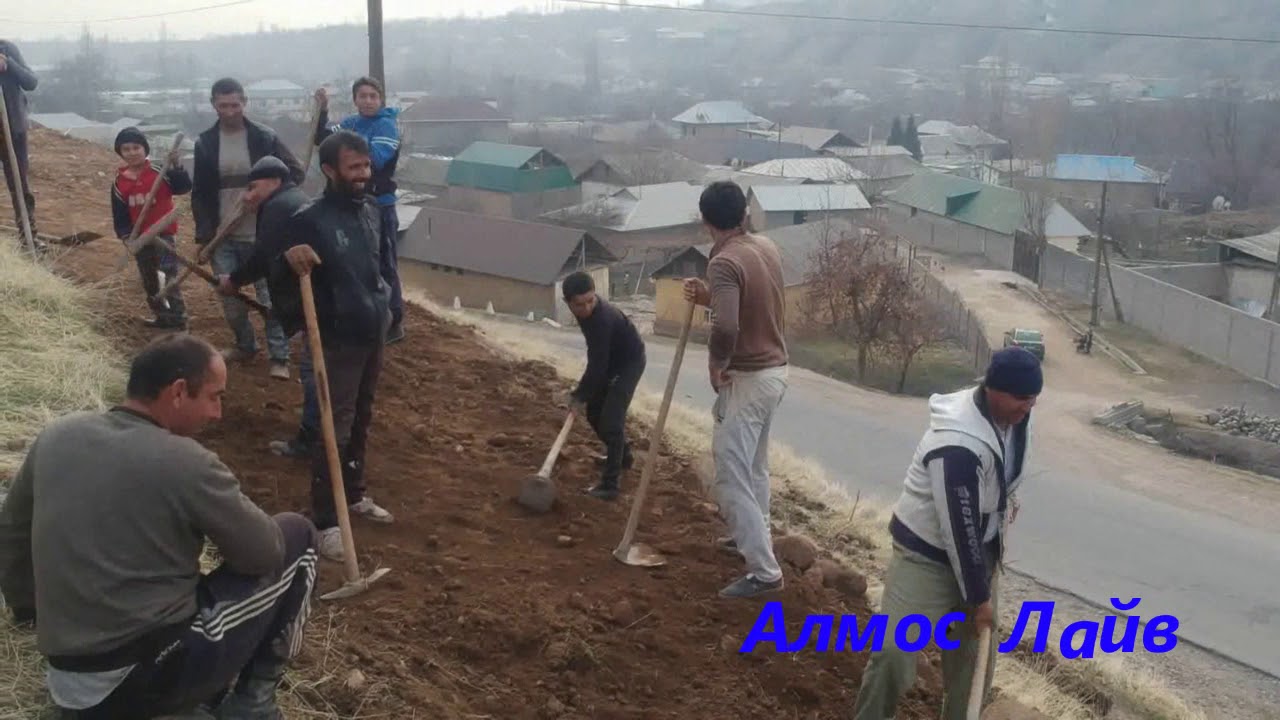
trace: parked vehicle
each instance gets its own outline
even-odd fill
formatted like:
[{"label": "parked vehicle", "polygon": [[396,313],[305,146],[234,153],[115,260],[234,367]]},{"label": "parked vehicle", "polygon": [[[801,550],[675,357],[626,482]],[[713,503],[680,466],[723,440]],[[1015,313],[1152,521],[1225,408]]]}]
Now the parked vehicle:
[{"label": "parked vehicle", "polygon": [[1014,328],[1004,333],[1003,347],[1017,346],[1022,347],[1033,353],[1037,358],[1043,362],[1045,358],[1046,348],[1042,334],[1039,330],[1020,328]]}]

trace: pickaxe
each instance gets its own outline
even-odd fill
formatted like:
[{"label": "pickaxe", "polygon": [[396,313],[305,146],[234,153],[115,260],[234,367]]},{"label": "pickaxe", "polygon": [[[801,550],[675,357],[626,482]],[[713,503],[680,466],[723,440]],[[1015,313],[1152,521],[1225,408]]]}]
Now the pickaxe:
[{"label": "pickaxe", "polygon": [[[195,265],[200,265],[209,260],[218,246],[228,237],[230,232],[245,218],[252,212],[240,206],[232,219],[221,228],[210,242],[200,250],[194,262]],[[175,279],[169,282],[161,291],[159,295],[162,299],[193,273],[192,266],[184,266],[184,268]]]},{"label": "pickaxe", "polygon": [[167,168],[176,164],[184,134],[180,132],[174,136],[171,149],[167,157],[167,165],[161,170],[146,197],[128,239],[125,242],[127,252],[118,262],[116,268],[117,273],[123,268],[131,257],[135,256],[145,244],[138,240],[142,225],[152,205],[161,185],[166,182],[164,175]]},{"label": "pickaxe", "polygon": [[[197,275],[216,287],[220,284],[218,278],[207,270],[181,255],[171,246],[158,237],[154,236],[148,240],[153,245],[162,250],[170,252],[181,265],[188,271]],[[261,313],[264,317],[268,317],[271,311],[269,307],[239,291],[230,296],[239,299],[251,308]]]}]

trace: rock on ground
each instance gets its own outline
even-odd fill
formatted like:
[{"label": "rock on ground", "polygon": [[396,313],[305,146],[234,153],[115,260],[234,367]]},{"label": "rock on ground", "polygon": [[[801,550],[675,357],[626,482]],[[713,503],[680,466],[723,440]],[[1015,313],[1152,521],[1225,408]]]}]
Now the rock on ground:
[{"label": "rock on ground", "polygon": [[803,572],[812,567],[817,560],[819,552],[819,548],[813,540],[801,535],[787,535],[774,540],[773,545],[777,559],[790,565]]},{"label": "rock on ground", "polygon": [[988,706],[981,714],[981,720],[1054,720],[1048,716],[1009,698],[1002,698]]}]

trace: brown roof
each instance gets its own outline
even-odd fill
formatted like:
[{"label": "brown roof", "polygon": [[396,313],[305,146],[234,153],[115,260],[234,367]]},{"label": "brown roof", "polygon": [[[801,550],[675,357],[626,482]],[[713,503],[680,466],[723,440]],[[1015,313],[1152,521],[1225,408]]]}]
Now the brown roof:
[{"label": "brown roof", "polygon": [[585,238],[587,265],[607,264],[617,259],[585,230],[554,225],[527,222],[425,206],[399,242],[399,257],[543,285],[550,285],[560,278],[571,264],[575,268]]},{"label": "brown roof", "polygon": [[451,122],[474,121],[511,121],[509,116],[495,109],[481,98],[469,96],[442,96],[438,97],[428,96],[418,101],[400,114],[400,120],[407,122]]}]

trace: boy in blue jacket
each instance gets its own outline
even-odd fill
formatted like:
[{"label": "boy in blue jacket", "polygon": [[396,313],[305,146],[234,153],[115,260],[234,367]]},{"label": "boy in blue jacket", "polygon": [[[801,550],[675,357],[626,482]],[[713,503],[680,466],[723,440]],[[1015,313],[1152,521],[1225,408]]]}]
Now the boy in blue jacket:
[{"label": "boy in blue jacket", "polygon": [[384,92],[380,81],[369,77],[361,77],[352,84],[352,98],[359,113],[344,118],[336,125],[329,126],[327,92],[321,87],[315,94],[320,110],[314,141],[317,145],[334,132],[340,130],[351,130],[364,137],[371,149],[372,177],[368,192],[373,196],[380,211],[381,228],[380,253],[382,260],[381,274],[391,288],[390,308],[393,321],[387,335],[386,344],[392,344],[403,340],[403,300],[397,265],[397,242],[398,220],[396,209],[396,185],[394,178],[399,155],[400,135],[397,123],[398,109],[385,107]]}]

